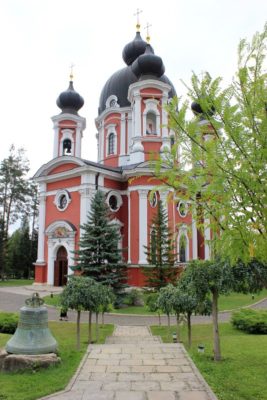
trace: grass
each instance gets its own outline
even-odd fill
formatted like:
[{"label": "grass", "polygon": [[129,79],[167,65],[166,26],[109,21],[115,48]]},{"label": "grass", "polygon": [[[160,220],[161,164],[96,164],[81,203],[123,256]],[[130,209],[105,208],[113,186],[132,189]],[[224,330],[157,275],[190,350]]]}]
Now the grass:
[{"label": "grass", "polygon": [[[232,293],[228,295],[220,296],[219,301],[219,309],[220,311],[237,309],[238,308],[250,305],[262,299],[267,298],[267,289],[265,289],[258,294],[253,295],[253,299],[251,294]],[[112,312],[115,313],[125,314],[146,315],[157,315],[157,313],[151,312],[148,310],[146,306],[129,306],[119,309],[113,309]],[[54,293],[53,297],[48,296],[44,297],[45,303],[48,305],[59,306],[59,295],[55,294]]]},{"label": "grass", "polygon": [[[15,286],[19,286],[32,285],[34,281],[31,279],[11,279],[7,280],[3,280],[5,281],[0,280],[0,287]],[[0,399],[1,400],[1,396]]]},{"label": "grass", "polygon": [[[220,324],[221,342],[223,361],[215,363],[212,359],[212,325],[197,325],[193,326],[193,342],[192,347],[189,353],[192,358],[206,380],[220,400],[267,400],[266,370],[267,350],[267,335],[250,335],[236,330],[228,323]],[[170,333],[167,327],[158,327],[151,327],[153,335],[161,335],[163,342],[171,342],[173,327]],[[181,338],[187,346],[186,328],[182,326],[181,333]],[[199,354],[197,351],[197,344],[205,344],[205,354]]]},{"label": "grass", "polygon": [[[54,336],[57,340],[59,344],[59,355],[63,361],[60,366],[41,370],[35,373],[31,372],[15,373],[11,374],[3,373],[0,374],[0,400],[34,400],[54,392],[64,389],[75,372],[87,348],[87,334],[88,328],[87,324],[81,324],[81,351],[76,351],[76,324],[69,322],[50,322],[49,326]],[[104,343],[106,336],[111,335],[113,331],[113,325],[105,325],[100,328],[100,338],[99,343]],[[10,335],[0,334],[0,347],[4,347]]]}]

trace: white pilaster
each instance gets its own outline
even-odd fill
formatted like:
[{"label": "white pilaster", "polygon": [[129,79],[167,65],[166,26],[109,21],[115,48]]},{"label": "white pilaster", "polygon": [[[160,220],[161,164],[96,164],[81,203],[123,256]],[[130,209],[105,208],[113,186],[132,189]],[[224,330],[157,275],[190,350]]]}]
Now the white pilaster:
[{"label": "white pilaster", "polygon": [[131,228],[130,230],[131,224],[131,193],[128,193],[128,264],[131,264]]},{"label": "white pilaster", "polygon": [[38,234],[38,250],[37,263],[43,263],[45,262],[44,257],[45,235],[45,227],[46,207],[46,197],[45,192],[46,188],[46,184],[41,184],[40,186],[39,207],[39,219],[38,223],[39,227]]},{"label": "white pilaster", "polygon": [[139,94],[135,93],[134,98],[135,102],[134,107],[134,122],[135,120],[134,127],[134,137],[142,136],[141,135],[141,97]]},{"label": "white pilaster", "polygon": [[54,139],[53,154],[53,158],[55,158],[59,156],[59,148],[58,150],[59,144],[59,129],[58,124],[56,121],[54,124]]},{"label": "white pilaster", "polygon": [[49,239],[48,241],[48,253],[47,272],[47,284],[52,285],[54,285],[54,265],[55,259],[56,259],[54,255],[53,244]]},{"label": "white pilaster", "polygon": [[194,219],[192,219],[192,252],[192,256],[193,260],[196,260],[198,257],[198,248],[197,233],[197,229],[196,220]]},{"label": "white pilaster", "polygon": [[164,208],[167,214],[168,217],[168,193],[164,192],[162,193],[160,193],[160,199],[162,202]]},{"label": "white pilaster", "polygon": [[210,258],[210,243],[209,245],[211,238],[211,231],[209,225],[210,222],[208,218],[205,218],[204,221],[204,231],[205,249],[205,260],[209,260]]},{"label": "white pilaster", "polygon": [[168,94],[166,93],[164,93],[164,96],[162,98],[162,137],[164,138],[168,137],[168,115],[166,110],[165,107],[167,104],[168,98]]},{"label": "white pilaster", "polygon": [[77,124],[76,133],[76,139],[75,152],[75,156],[80,158],[81,156],[81,141],[82,135],[81,124],[79,123]]},{"label": "white pilaster", "polygon": [[147,264],[147,260],[144,246],[147,246],[147,200],[148,190],[138,190],[139,196],[139,264]]},{"label": "white pilaster", "polygon": [[126,143],[125,145],[126,131],[126,124],[125,113],[122,113],[121,118],[120,135],[120,156],[124,156],[126,153],[125,149]]},{"label": "white pilaster", "polygon": [[81,197],[80,198],[80,225],[82,225],[86,223],[87,222],[88,214],[88,213],[91,209],[92,191],[88,188],[84,188],[79,191]]}]

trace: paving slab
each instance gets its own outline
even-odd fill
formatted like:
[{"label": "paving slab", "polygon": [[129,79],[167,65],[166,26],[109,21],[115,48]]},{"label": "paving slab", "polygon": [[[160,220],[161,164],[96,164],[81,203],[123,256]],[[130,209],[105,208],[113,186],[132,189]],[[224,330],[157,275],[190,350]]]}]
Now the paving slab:
[{"label": "paving slab", "polygon": [[153,337],[148,327],[142,326],[116,326],[112,337],[108,339],[105,345],[90,345],[86,354],[76,374],[65,391],[47,396],[39,400],[143,400],[213,400],[217,399],[197,369],[181,344],[163,344],[160,338]]}]

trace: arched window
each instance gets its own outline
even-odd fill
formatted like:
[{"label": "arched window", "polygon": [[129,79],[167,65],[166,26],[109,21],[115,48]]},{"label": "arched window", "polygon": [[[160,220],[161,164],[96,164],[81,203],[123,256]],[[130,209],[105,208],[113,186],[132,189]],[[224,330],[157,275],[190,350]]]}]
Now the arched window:
[{"label": "arched window", "polygon": [[72,144],[70,139],[65,139],[63,142],[63,155],[71,155],[71,150]]},{"label": "arched window", "polygon": [[108,155],[114,154],[115,152],[115,136],[113,132],[108,136]]},{"label": "arched window", "polygon": [[179,242],[179,261],[182,262],[186,262],[186,252],[187,242],[186,238],[184,234],[183,233],[180,237]]},{"label": "arched window", "polygon": [[155,135],[157,134],[156,121],[156,115],[152,112],[148,112],[146,116],[146,134],[149,135]]}]

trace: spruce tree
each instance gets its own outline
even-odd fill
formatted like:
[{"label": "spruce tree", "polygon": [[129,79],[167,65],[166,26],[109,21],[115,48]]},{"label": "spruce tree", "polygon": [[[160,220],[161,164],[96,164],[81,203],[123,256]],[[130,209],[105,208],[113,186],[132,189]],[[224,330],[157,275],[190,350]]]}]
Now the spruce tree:
[{"label": "spruce tree", "polygon": [[97,191],[91,203],[91,210],[88,215],[88,220],[85,224],[81,226],[81,237],[79,243],[79,249],[74,252],[76,265],[71,268],[75,271],[80,271],[82,275],[88,276],[98,282],[112,287],[117,298],[123,295],[124,289],[126,287],[127,271],[126,265],[123,261],[122,256],[122,251],[118,247],[119,238],[120,239],[117,226],[111,223],[110,215],[108,207],[105,201],[105,196],[103,192]]},{"label": "spruce tree", "polygon": [[162,201],[159,201],[157,212],[153,219],[150,228],[150,241],[149,246],[145,246],[149,266],[143,270],[146,277],[146,282],[147,286],[159,289],[174,281],[177,275],[177,272],[174,266],[176,257],[175,248],[174,250],[173,234],[168,225],[168,218],[167,213],[163,206]]}]

